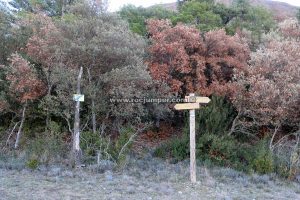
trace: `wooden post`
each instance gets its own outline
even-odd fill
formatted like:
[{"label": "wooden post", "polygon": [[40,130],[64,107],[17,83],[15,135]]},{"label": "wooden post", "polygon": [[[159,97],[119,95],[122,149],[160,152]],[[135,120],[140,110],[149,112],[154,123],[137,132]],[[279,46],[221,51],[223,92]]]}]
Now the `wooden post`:
[{"label": "wooden post", "polygon": [[[188,112],[190,112],[190,178],[192,183],[196,183],[196,161],[195,144],[195,109],[192,109]],[[192,92],[189,96],[191,97],[196,95],[193,93]]]},{"label": "wooden post", "polygon": [[195,140],[195,109],[199,109],[200,108],[200,104],[206,104],[210,102],[210,99],[207,97],[196,97],[194,93],[189,94],[191,95],[185,97],[187,103],[183,103],[177,104],[173,107],[177,110],[189,110],[190,114],[190,178],[192,183],[196,183],[196,150],[195,145],[196,147]]}]

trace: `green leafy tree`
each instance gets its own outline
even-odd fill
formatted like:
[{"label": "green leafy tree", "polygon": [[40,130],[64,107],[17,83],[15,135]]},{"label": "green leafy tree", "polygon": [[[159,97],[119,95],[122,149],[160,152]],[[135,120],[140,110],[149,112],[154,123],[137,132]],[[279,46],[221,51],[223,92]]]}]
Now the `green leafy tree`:
[{"label": "green leafy tree", "polygon": [[214,13],[213,10],[213,4],[212,4],[205,2],[191,1],[183,4],[180,9],[179,14],[177,15],[172,18],[172,22],[173,24],[177,24],[178,22],[182,22],[186,24],[189,24],[196,25],[196,27],[202,31],[207,32],[207,31],[221,27],[222,23],[222,19],[221,19],[220,15]]},{"label": "green leafy tree", "polygon": [[237,10],[235,9],[231,6],[226,6],[223,4],[218,3],[213,6],[213,11],[214,13],[219,15],[221,17],[222,21],[222,25],[225,26],[233,19],[237,16]]},{"label": "green leafy tree", "polygon": [[275,27],[275,23],[272,16],[271,12],[266,9],[262,7],[257,6],[251,6],[247,0],[237,0],[233,5],[233,14],[232,18],[226,25],[226,29],[229,34],[234,34],[237,30],[244,31],[250,31],[249,39],[251,40],[251,47],[256,48],[259,44],[261,42],[261,38],[263,34],[267,33]]},{"label": "green leafy tree", "polygon": [[75,0],[13,0],[13,1],[9,3],[15,8],[20,10],[21,11],[25,11],[35,13],[42,11],[46,13],[47,15],[52,16],[61,16],[65,10],[65,7],[68,5],[72,4],[74,1]]},{"label": "green leafy tree", "polygon": [[13,44],[14,42],[14,37],[12,31],[12,25],[14,22],[14,18],[12,14],[10,12],[8,8],[4,5],[0,4],[0,65],[3,64],[7,64],[7,59],[14,50]]},{"label": "green leafy tree", "polygon": [[129,24],[131,30],[135,33],[145,36],[147,32],[146,27],[146,20],[151,18],[162,19],[171,18],[174,14],[173,12],[163,8],[164,7],[158,6],[154,6],[149,8],[137,7],[133,5],[127,5],[122,8],[119,13],[121,17],[127,20]]}]

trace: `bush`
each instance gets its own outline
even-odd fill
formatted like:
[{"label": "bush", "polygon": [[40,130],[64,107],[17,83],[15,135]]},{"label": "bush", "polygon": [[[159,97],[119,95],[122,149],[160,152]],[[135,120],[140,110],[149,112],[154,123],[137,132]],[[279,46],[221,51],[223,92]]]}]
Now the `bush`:
[{"label": "bush", "polygon": [[155,149],[154,154],[155,157],[165,158],[173,158],[174,160],[172,161],[177,162],[178,162],[183,160],[189,157],[189,152],[190,154],[189,147],[189,138],[187,134],[184,134],[183,137],[179,138],[174,138],[169,141],[166,143]]},{"label": "bush", "polygon": [[54,162],[58,162],[62,160],[62,158],[66,157],[67,155],[67,147],[63,140],[63,136],[59,129],[60,128],[58,124],[57,123],[53,121],[49,123],[49,130],[46,132],[30,140],[28,145],[26,149],[26,154],[29,159],[28,163],[35,159],[40,163],[44,164],[48,164]]},{"label": "bush", "polygon": [[33,158],[38,160],[40,163],[47,164],[55,162],[58,162],[62,160],[62,158],[66,156],[66,148],[62,140],[58,140],[58,139],[47,136],[43,137],[39,137],[30,141],[28,148],[26,150],[27,157],[31,159]]},{"label": "bush", "polygon": [[111,148],[110,146],[109,152],[111,156],[113,161],[115,161],[118,165],[120,167],[124,167],[122,166],[126,165],[126,160],[128,153],[129,153],[132,146],[134,140],[134,136],[135,132],[134,128],[130,126],[122,128],[118,138],[114,141],[111,144]]},{"label": "bush", "polygon": [[270,150],[268,146],[268,140],[265,139],[258,142],[258,144],[254,146],[255,151],[256,150],[253,161],[251,163],[254,170],[259,173],[262,174],[272,173],[274,170],[274,164],[272,152]]},{"label": "bush", "polygon": [[197,115],[196,119],[198,131],[201,135],[206,133],[209,134],[219,135],[223,135],[227,134],[236,115],[236,112],[234,108],[231,103],[227,101],[224,97],[213,96],[211,97],[211,101],[208,105],[208,106],[201,108],[198,112],[197,110]]},{"label": "bush", "polygon": [[36,159],[32,159],[28,161],[27,160],[26,165],[27,167],[33,170],[37,169],[37,168],[39,165],[39,161]]},{"label": "bush", "polygon": [[[197,158],[200,158],[202,160],[209,160],[216,164],[229,166],[238,161],[237,160],[237,148],[238,144],[236,140],[232,137],[226,135],[227,132],[236,114],[234,109],[230,103],[222,97],[212,96],[212,101],[208,106],[201,109],[197,111],[196,122],[196,126],[198,130],[196,130],[196,140]],[[188,118],[186,115],[186,121],[184,130],[182,138],[175,138],[164,144],[155,150],[154,156],[165,158],[172,158],[176,161],[180,161],[189,158],[189,125]]]},{"label": "bush", "polygon": [[[295,144],[290,144],[290,141],[280,145],[281,149],[274,152],[271,152],[269,148],[269,139],[263,139],[255,144],[242,143],[241,137],[237,138],[233,136],[228,136],[228,131],[236,114],[234,109],[231,104],[221,97],[213,96],[210,104],[206,107],[201,109],[197,114],[197,126],[199,130],[196,130],[196,157],[200,160],[222,166],[229,167],[248,173],[256,172],[260,174],[267,174],[275,171],[279,174],[288,177],[295,176],[300,170],[300,162],[298,158],[299,152],[299,144],[296,148]],[[155,156],[167,159],[173,158],[177,162],[189,158],[189,123],[186,122],[184,131],[182,138],[175,138],[157,148],[154,153]],[[276,157],[276,164],[274,160],[274,154]]]},{"label": "bush", "polygon": [[236,162],[237,156],[237,143],[234,139],[233,137],[227,136],[219,136],[211,134],[205,133],[207,134],[202,135],[198,138],[197,139],[197,146],[196,144],[197,152],[197,157],[203,159],[201,160],[206,160],[206,159],[210,160],[219,165],[230,166],[232,162],[233,163]]},{"label": "bush", "polygon": [[300,174],[300,162],[299,158],[300,152],[300,145],[296,139],[300,136],[296,134],[289,138],[287,138],[281,141],[280,144],[276,145],[273,151],[274,157],[275,169],[274,169],[276,173],[283,177],[288,178],[291,180],[296,178],[296,176]]},{"label": "bush", "polygon": [[100,156],[101,159],[114,161],[116,163],[120,166],[124,165],[128,154],[132,146],[134,140],[133,140],[135,132],[134,128],[129,126],[122,128],[120,133],[118,137],[113,141],[109,136],[102,136],[97,133],[87,132],[83,132],[81,135],[81,149],[83,150],[86,160],[86,161],[90,161],[95,162],[96,156]]}]

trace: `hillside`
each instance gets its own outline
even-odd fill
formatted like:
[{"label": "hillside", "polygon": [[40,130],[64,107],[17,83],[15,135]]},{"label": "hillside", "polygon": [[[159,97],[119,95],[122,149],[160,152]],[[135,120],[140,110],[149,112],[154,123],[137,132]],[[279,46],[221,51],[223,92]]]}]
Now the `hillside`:
[{"label": "hillside", "polygon": [[[298,7],[294,6],[284,2],[275,1],[267,0],[252,0],[249,2],[253,5],[259,6],[263,6],[267,8],[273,12],[275,17],[280,20],[280,19],[292,17],[296,14]],[[175,10],[177,9],[177,6],[175,1],[174,3],[160,4],[162,6],[166,8],[166,9]],[[233,1],[234,0],[216,0],[216,2],[225,4],[226,5],[230,5]]]}]

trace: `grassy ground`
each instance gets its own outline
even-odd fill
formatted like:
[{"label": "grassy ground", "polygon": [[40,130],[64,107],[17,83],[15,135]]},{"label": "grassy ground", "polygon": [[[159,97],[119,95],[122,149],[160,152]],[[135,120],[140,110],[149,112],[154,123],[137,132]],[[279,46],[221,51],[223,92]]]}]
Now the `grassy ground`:
[{"label": "grassy ground", "polygon": [[146,160],[134,160],[121,172],[106,171],[105,173],[95,173],[90,168],[80,169],[73,171],[58,167],[38,170],[33,172],[28,170],[14,170],[0,169],[0,199],[11,200],[21,199],[24,200],[32,200],[41,199],[46,200],[61,199],[65,200],[72,199],[101,199],[105,200],[130,199],[137,199],[146,200],[150,199],[175,200],[193,200],[197,199],[222,200],[238,199],[249,200],[261,200],[274,199],[279,200],[283,199],[294,200],[300,199],[300,185],[296,183],[279,180],[271,176],[247,175],[228,168],[221,168],[207,169],[203,167],[198,167],[197,172],[198,182],[194,184],[189,183],[188,161],[176,164],[168,164],[162,161],[154,159]]}]

